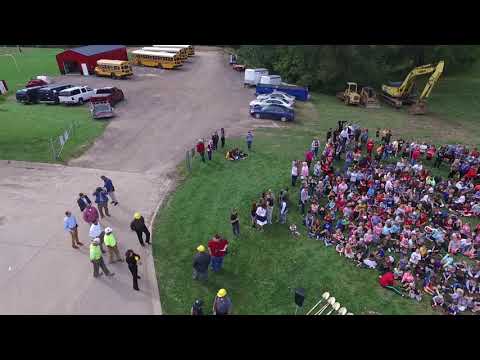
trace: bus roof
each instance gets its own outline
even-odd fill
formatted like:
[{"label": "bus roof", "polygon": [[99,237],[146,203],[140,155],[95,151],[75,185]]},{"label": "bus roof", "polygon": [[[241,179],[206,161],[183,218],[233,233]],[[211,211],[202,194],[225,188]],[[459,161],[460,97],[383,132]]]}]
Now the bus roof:
[{"label": "bus roof", "polygon": [[159,52],[140,50],[139,50],[132,51],[132,54],[145,55],[156,56],[167,57],[172,58],[176,56],[175,54],[164,52]]},{"label": "bus roof", "polygon": [[125,60],[113,60],[105,59],[101,59],[97,61],[97,64],[102,65],[122,65],[124,63],[129,62]]},{"label": "bus roof", "polygon": [[193,46],[191,45],[153,45],[153,47],[162,47],[179,48],[187,48]]},{"label": "bus roof", "polygon": [[153,51],[157,52],[159,51],[170,52],[174,52],[178,53],[178,52],[182,51],[182,48],[171,48],[149,47],[145,47],[141,49],[145,51]]}]

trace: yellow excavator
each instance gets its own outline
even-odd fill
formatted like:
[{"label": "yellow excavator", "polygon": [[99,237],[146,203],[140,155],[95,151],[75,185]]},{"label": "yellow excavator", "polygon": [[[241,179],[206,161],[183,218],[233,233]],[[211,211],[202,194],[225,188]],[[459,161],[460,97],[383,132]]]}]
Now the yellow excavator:
[{"label": "yellow excavator", "polygon": [[[426,100],[429,96],[434,86],[443,72],[444,66],[444,61],[439,61],[438,65],[425,65],[414,68],[407,76],[403,82],[395,83],[391,83],[388,85],[382,85],[382,99],[387,103],[399,109],[403,105],[412,105],[408,111],[412,114],[417,115],[426,114]],[[426,74],[432,74],[419,97],[415,97],[412,91],[414,87],[415,79]]]}]

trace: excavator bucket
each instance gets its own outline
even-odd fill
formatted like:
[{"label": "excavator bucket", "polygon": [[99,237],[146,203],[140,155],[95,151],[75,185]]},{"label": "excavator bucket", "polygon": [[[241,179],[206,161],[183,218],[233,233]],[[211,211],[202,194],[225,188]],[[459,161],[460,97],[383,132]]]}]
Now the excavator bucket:
[{"label": "excavator bucket", "polygon": [[414,115],[422,115],[426,114],[427,110],[426,102],[418,102],[411,105],[408,111],[409,114]]}]

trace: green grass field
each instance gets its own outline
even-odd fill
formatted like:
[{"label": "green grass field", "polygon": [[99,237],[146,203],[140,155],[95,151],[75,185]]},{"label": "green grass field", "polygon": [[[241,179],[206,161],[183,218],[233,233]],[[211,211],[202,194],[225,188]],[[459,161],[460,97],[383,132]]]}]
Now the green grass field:
[{"label": "green grass field", "polygon": [[106,126],[105,122],[92,121],[87,106],[74,106],[70,107],[39,104],[33,105],[25,105],[17,103],[15,99],[15,91],[24,87],[30,78],[39,75],[59,75],[58,67],[54,56],[64,49],[25,48],[21,54],[14,48],[0,48],[0,54],[13,54],[20,70],[19,72],[10,56],[0,56],[0,78],[6,81],[9,88],[9,97],[0,101],[0,159],[46,162],[52,162],[52,155],[49,145],[49,138],[59,136],[74,120],[78,127],[74,135],[67,143],[61,156],[61,161],[66,161],[73,156],[79,155],[83,151],[101,134]]},{"label": "green grass field", "polygon": [[[204,165],[196,157],[191,174],[186,174],[182,164],[180,174],[185,177],[158,215],[154,231],[154,255],[163,308],[167,314],[187,314],[194,300],[201,297],[209,308],[217,290],[224,286],[234,300],[234,314],[294,314],[293,292],[295,287],[304,287],[307,293],[304,312],[319,300],[322,293],[327,290],[354,314],[438,314],[429,307],[429,297],[425,297],[421,303],[402,298],[380,287],[377,281],[378,272],[358,268],[321,243],[307,238],[298,209],[294,207],[290,211],[288,223],[296,223],[302,233],[301,239],[292,239],[286,226],[277,224],[266,228],[265,233],[258,233],[250,227],[249,209],[252,201],[257,200],[262,192],[271,189],[278,195],[279,189],[289,186],[291,160],[302,158],[313,137],[318,136],[324,145],[326,131],[340,120],[354,121],[370,129],[372,137],[376,128],[390,127],[396,136],[439,144],[455,142],[477,145],[480,132],[476,122],[480,84],[477,78],[464,76],[454,79],[446,79],[433,91],[428,115],[412,117],[404,110],[396,111],[383,104],[381,109],[364,109],[356,107],[347,107],[332,96],[314,94],[312,101],[299,105],[296,122],[281,129],[257,129],[254,144],[254,152],[247,160],[236,163],[226,161],[222,154],[216,154],[213,161]],[[201,284],[192,280],[191,262],[197,246],[206,243],[217,232],[226,236],[231,243],[231,251],[226,258],[223,271],[219,274],[211,274],[207,284]],[[241,237],[234,240],[228,217],[231,207],[239,207],[241,219]],[[245,148],[243,139],[228,139],[228,147],[235,145]],[[289,192],[294,204],[298,198],[298,188]],[[445,175],[448,169],[444,168],[433,173]]]}]

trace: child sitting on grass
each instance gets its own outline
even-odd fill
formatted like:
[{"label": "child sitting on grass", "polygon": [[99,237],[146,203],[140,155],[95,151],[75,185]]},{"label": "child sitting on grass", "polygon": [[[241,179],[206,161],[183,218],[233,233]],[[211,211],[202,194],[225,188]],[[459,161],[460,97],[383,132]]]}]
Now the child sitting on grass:
[{"label": "child sitting on grass", "polygon": [[291,224],[289,228],[290,232],[290,233],[293,237],[297,237],[301,235],[300,234],[297,230],[297,226],[295,224]]}]

